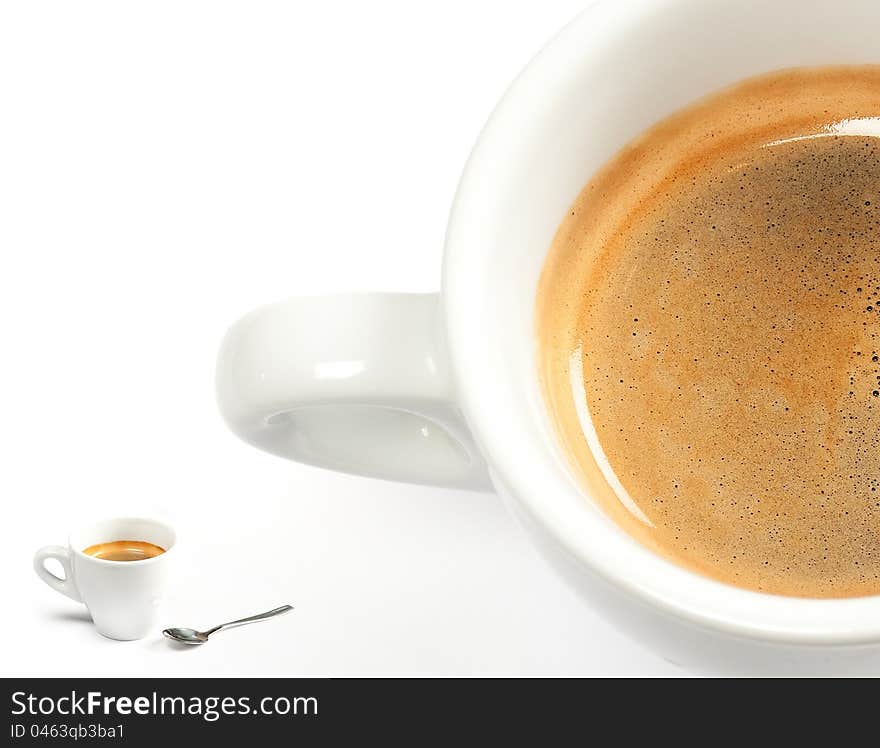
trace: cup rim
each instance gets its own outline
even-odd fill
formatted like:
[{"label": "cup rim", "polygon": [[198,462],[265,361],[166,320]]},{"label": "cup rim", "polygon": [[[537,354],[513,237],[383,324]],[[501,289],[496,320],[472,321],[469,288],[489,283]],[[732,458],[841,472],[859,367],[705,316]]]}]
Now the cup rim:
[{"label": "cup rim", "polygon": [[[543,434],[525,402],[511,389],[499,385],[497,362],[505,360],[498,337],[492,334],[491,300],[485,290],[491,268],[482,260],[487,254],[498,219],[509,208],[500,197],[509,167],[518,158],[518,135],[545,110],[567,72],[608,33],[622,33],[636,17],[675,0],[602,0],[587,7],[545,46],[508,89],[485,125],[464,169],[453,204],[446,239],[443,266],[444,323],[458,398],[469,425],[492,470],[494,480],[570,557],[622,591],[682,620],[732,635],[772,642],[805,645],[850,645],[874,643],[880,640],[880,597],[804,598],[757,592],[725,584],[692,572],[654,553],[623,532],[609,532],[608,519],[582,507],[577,517],[574,508],[583,495],[548,453],[559,454],[557,445],[547,448],[549,434]],[[537,377],[537,362],[531,375]]]},{"label": "cup rim", "polygon": [[[98,519],[84,525],[80,525],[68,533],[67,542],[69,548],[74,555],[88,562],[106,566],[132,568],[157,563],[166,558],[176,547],[178,540],[177,533],[173,526],[163,520],[152,517],[140,516],[113,516]],[[74,535],[105,522],[149,522],[161,526],[171,533],[172,542],[161,554],[148,558],[122,562],[99,558],[86,554],[72,542]]]}]

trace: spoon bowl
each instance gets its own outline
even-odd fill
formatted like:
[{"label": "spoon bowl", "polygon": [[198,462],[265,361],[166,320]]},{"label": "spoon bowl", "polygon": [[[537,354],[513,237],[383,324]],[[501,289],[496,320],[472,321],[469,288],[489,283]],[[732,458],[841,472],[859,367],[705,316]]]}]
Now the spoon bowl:
[{"label": "spoon bowl", "polygon": [[191,645],[197,645],[207,642],[209,634],[205,632],[201,632],[190,628],[167,628],[162,631],[165,637],[178,642]]}]

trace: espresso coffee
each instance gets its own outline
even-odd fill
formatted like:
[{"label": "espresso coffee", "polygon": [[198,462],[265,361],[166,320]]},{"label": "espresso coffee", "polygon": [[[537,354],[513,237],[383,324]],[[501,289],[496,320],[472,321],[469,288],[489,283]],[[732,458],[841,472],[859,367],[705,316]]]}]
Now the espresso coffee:
[{"label": "espresso coffee", "polygon": [[83,550],[84,554],[103,560],[125,562],[142,560],[155,557],[165,552],[164,548],[148,542],[132,540],[117,540],[91,545]]},{"label": "espresso coffee", "polygon": [[537,328],[541,375],[550,414],[575,472],[612,518],[640,541],[683,566],[728,583],[754,590],[805,597],[840,597],[880,594],[880,66],[797,69],[752,79],[702,101],[656,125],[619,153],[581,192],[554,239],[539,285]]}]

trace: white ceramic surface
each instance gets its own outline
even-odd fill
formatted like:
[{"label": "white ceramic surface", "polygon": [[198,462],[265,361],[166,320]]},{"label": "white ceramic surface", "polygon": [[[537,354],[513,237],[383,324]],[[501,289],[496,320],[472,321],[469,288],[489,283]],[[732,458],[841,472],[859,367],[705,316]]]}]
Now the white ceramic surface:
[{"label": "white ceramic surface", "polygon": [[[52,588],[76,601],[85,604],[98,632],[111,639],[130,640],[143,638],[154,628],[165,585],[168,564],[177,536],[168,525],[151,519],[137,518],[116,518],[95,523],[72,532],[69,537],[67,546],[46,546],[36,552],[32,563],[38,576]],[[94,544],[122,539],[139,540],[161,546],[166,552],[148,559],[124,562],[111,561],[86,555],[83,550]],[[46,568],[47,559],[59,561],[65,577],[60,578]]]},{"label": "white ceramic surface", "polygon": [[493,483],[553,566],[609,618],[674,661],[701,671],[797,673],[874,671],[880,661],[880,598],[819,601],[758,594],[711,581],[673,565],[644,549],[611,522],[573,480],[557,445],[540,399],[534,357],[533,318],[536,282],[550,240],[567,207],[590,176],[624,144],[653,123],[704,94],[751,75],[791,66],[880,62],[877,34],[880,5],[870,0],[844,0],[832,4],[797,0],[607,0],[589,8],[549,44],[511,87],[487,125],[465,169],[448,228],[441,299],[378,294],[355,298],[296,300],[255,311],[231,329],[218,360],[218,399],[227,423],[244,439],[273,453],[350,472],[456,486],[484,487],[484,459]]}]

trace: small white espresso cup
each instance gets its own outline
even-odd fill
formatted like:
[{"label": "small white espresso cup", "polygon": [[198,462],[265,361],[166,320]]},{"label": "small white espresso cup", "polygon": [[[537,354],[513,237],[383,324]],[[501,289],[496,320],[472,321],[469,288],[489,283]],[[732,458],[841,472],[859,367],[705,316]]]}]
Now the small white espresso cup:
[{"label": "small white espresso cup", "polygon": [[603,512],[591,489],[574,478],[544,407],[535,354],[535,299],[539,275],[555,232],[578,193],[604,163],[651,125],[703,96],[751,76],[797,66],[880,63],[880,3],[875,0],[772,0],[606,0],[591,5],[534,58],[493,112],[465,168],[447,229],[441,294],[429,295],[376,294],[295,299],[256,310],[232,326],[220,351],[217,369],[217,401],[228,424],[242,439],[274,454],[332,469],[378,477],[499,492],[553,567],[611,622],[669,659],[701,671],[788,674],[835,672],[880,674],[880,598],[804,599],[763,594],[720,583],[675,565],[639,544]]},{"label": "small white espresso cup", "polygon": [[[36,551],[33,562],[35,572],[50,587],[74,600],[85,604],[99,633],[111,639],[128,640],[143,638],[155,625],[157,611],[165,585],[168,564],[176,542],[176,533],[166,524],[152,519],[127,517],[104,520],[70,532],[67,546],[46,546]],[[118,540],[137,540],[161,546],[166,551],[156,557],[132,561],[111,561],[84,554],[83,550],[93,545]],[[64,569],[64,579],[47,570],[45,563],[49,559],[56,559]]]}]

